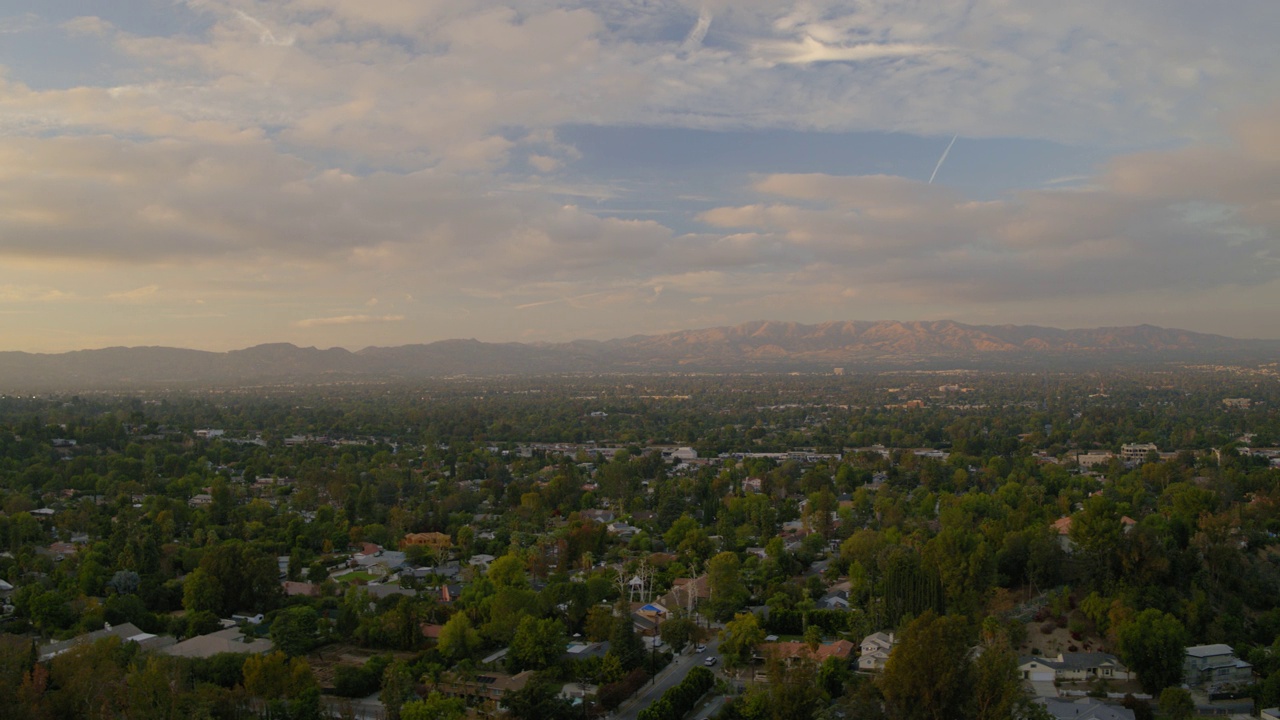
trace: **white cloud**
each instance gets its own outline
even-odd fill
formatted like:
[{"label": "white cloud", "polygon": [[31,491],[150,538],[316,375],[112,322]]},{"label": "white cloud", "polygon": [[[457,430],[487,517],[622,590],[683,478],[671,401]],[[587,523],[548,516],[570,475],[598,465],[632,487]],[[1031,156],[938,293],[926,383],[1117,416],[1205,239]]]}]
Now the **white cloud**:
[{"label": "white cloud", "polygon": [[391,315],[375,316],[360,314],[348,315],[303,319],[294,323],[296,327],[305,328],[362,324],[389,323],[401,322],[405,319],[403,315]]},{"label": "white cloud", "polygon": [[125,291],[110,293],[105,296],[107,300],[122,302],[141,302],[153,298],[161,290],[160,286],[153,284]]}]

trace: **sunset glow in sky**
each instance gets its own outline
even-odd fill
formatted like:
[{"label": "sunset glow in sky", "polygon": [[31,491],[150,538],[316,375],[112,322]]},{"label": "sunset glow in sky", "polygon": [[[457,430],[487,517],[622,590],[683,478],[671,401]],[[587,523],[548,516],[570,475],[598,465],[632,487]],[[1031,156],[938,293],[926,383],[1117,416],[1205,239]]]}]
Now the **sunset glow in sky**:
[{"label": "sunset glow in sky", "polygon": [[1245,337],[1280,338],[1280,55],[1274,46],[1280,2],[939,0],[925,3],[650,0],[272,0],[0,0],[0,350],[57,351],[113,345],[165,345],[220,350],[278,341],[353,348],[471,337],[495,342],[605,338],[756,320],[933,320],[1084,327],[1146,323]]}]

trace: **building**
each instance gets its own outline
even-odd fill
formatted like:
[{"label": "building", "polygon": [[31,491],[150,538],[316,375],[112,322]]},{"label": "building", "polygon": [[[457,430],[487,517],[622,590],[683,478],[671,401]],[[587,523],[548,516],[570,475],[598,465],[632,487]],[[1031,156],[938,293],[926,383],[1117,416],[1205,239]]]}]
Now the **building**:
[{"label": "building", "polygon": [[400,545],[402,549],[415,546],[423,546],[438,552],[449,549],[452,545],[452,540],[450,536],[444,533],[434,532],[428,532],[424,533],[409,533],[401,540]]},{"label": "building", "polygon": [[103,629],[83,634],[64,641],[48,643],[40,646],[38,651],[39,661],[46,661],[79,645],[90,644],[98,640],[110,637],[117,637],[123,641],[136,643],[143,649],[154,650],[172,646],[177,640],[170,636],[160,636],[145,632],[131,623],[125,623],[114,627],[109,623],[105,623]]},{"label": "building", "polygon": [[1145,461],[1149,453],[1154,452],[1159,453],[1158,447],[1153,443],[1142,443],[1140,444],[1124,444],[1121,448],[1121,457],[1124,462],[1128,464],[1140,464]]},{"label": "building", "polygon": [[816,649],[811,649],[807,643],[796,641],[765,643],[760,645],[758,649],[763,658],[773,654],[788,662],[802,658],[811,658],[817,663],[821,663],[832,657],[848,662],[852,656],[855,648],[854,644],[846,640],[825,641],[819,644]]},{"label": "building", "polygon": [[206,658],[222,653],[234,653],[259,654],[271,651],[274,647],[271,640],[264,638],[255,638],[244,635],[240,627],[232,627],[191,638],[165,648],[161,652],[168,655],[192,658]]},{"label": "building", "polygon": [[1186,648],[1184,660],[1184,681],[1187,685],[1215,689],[1223,689],[1230,686],[1251,684],[1253,677],[1252,665],[1236,657],[1231,646],[1223,644],[1191,646]]},{"label": "building", "polygon": [[1056,658],[1045,658],[1034,656],[1024,656],[1020,658],[1018,668],[1021,678],[1033,682],[1080,682],[1098,679],[1107,680],[1131,680],[1131,672],[1114,656],[1107,653],[1059,653]]},{"label": "building", "polygon": [[456,697],[468,700],[469,704],[478,702],[478,714],[482,716],[496,717],[501,709],[499,704],[503,695],[509,691],[522,690],[532,677],[534,671],[526,670],[514,676],[499,672],[485,672],[476,674],[470,677],[446,672],[438,687],[439,692],[447,697]]},{"label": "building", "polygon": [[859,647],[860,653],[858,660],[858,670],[866,672],[878,672],[883,671],[892,650],[896,644],[895,633],[876,632],[863,639]]},{"label": "building", "polygon": [[1091,451],[1092,452],[1078,453],[1075,457],[1076,461],[1081,468],[1088,468],[1096,466],[1109,464],[1114,457],[1113,453],[1109,452],[1105,452]]}]

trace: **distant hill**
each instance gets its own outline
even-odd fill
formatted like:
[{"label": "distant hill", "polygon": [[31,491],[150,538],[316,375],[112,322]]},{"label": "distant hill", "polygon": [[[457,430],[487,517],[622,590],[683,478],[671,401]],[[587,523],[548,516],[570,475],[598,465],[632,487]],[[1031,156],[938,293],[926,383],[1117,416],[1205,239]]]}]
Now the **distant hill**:
[{"label": "distant hill", "polygon": [[1070,330],[1031,326],[977,326],[951,322],[833,322],[814,325],[761,321],[739,325],[597,341],[521,344],[454,340],[394,347],[371,347],[360,350],[300,348],[290,344],[269,344],[223,353],[157,347],[111,348],[54,354],[0,352],[0,391],[219,386],[244,384],[414,379],[460,375],[526,375],[587,372],[740,371],[817,371],[842,366],[852,369],[1026,367],[1078,368],[1137,363],[1152,364],[1183,361],[1248,362],[1276,359],[1280,341],[1243,340],[1148,325]]}]

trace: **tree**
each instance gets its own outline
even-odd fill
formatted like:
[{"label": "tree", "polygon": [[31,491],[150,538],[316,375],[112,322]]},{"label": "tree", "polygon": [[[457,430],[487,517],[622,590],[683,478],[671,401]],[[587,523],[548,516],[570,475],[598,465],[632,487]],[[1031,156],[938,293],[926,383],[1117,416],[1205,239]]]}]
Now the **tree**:
[{"label": "tree", "polygon": [[509,587],[522,588],[528,587],[528,578],[526,574],[524,560],[518,556],[509,554],[496,559],[489,565],[487,576],[497,590]]},{"label": "tree", "polygon": [[292,657],[305,654],[314,646],[318,638],[319,626],[319,616],[314,608],[307,606],[295,606],[281,611],[277,613],[270,627],[270,636],[277,649]]},{"label": "tree", "polygon": [[764,641],[765,633],[759,624],[757,616],[752,613],[740,613],[727,623],[721,633],[720,650],[725,659],[726,664],[735,667],[740,667],[749,664],[755,647]]},{"label": "tree", "polygon": [[1117,634],[1122,657],[1131,669],[1135,671],[1144,690],[1154,696],[1166,687],[1181,683],[1187,635],[1182,623],[1174,616],[1155,609],[1147,609],[1140,613],[1131,621],[1121,626]]},{"label": "tree", "polygon": [[387,666],[383,674],[379,698],[385,708],[388,720],[400,720],[401,716],[400,712],[403,705],[407,702],[416,698],[415,679],[407,664],[402,661],[396,661]]},{"label": "tree", "polygon": [[608,607],[601,605],[594,605],[588,612],[585,624],[585,632],[588,639],[593,642],[608,640],[614,632],[617,619]]},{"label": "tree", "polygon": [[625,672],[642,666],[645,660],[645,650],[642,641],[635,631],[633,623],[627,618],[619,618],[610,637],[610,647],[608,654],[617,658]]},{"label": "tree", "polygon": [[502,704],[507,707],[511,716],[517,720],[572,720],[575,716],[572,705],[566,700],[559,696],[559,686],[536,675],[522,689],[507,692],[503,695]]},{"label": "tree", "polygon": [[1021,716],[1020,709],[1024,695],[1018,671],[1017,657],[1002,632],[997,632],[985,644],[982,652],[974,662],[972,696],[973,709],[972,720],[1004,720],[1008,718]]},{"label": "tree", "polygon": [[404,704],[400,710],[400,720],[460,720],[466,716],[466,704],[462,699],[446,697],[437,692],[431,692],[426,699],[412,700]]},{"label": "tree", "polygon": [[1193,698],[1185,688],[1171,686],[1164,689],[1159,696],[1158,706],[1162,715],[1171,720],[1187,720],[1196,713],[1196,707]]},{"label": "tree", "polygon": [[174,666],[155,655],[147,657],[145,664],[136,667],[130,674],[127,681],[128,693],[128,717],[132,719],[145,720],[169,720],[178,716],[178,690],[181,675]]},{"label": "tree", "polygon": [[[238,610],[267,610],[272,608],[282,593],[278,580],[278,565],[273,557],[240,541],[226,541],[208,551],[201,560],[198,568],[217,586],[219,603],[214,611],[224,618]],[[210,609],[205,606],[195,609]]]},{"label": "tree", "polygon": [[720,620],[724,620],[732,616],[749,599],[749,594],[741,579],[739,559],[736,554],[729,552],[720,552],[708,562],[708,581],[710,596],[707,606],[713,618]]},{"label": "tree", "polygon": [[930,609],[914,620],[902,631],[899,643],[890,656],[879,681],[888,716],[900,720],[966,720],[972,690],[973,670],[970,655],[970,628],[967,620],[959,616],[939,616]]},{"label": "tree", "polygon": [[444,625],[441,630],[438,641],[438,648],[441,653],[452,660],[459,660],[470,656],[480,645],[479,633],[474,629],[468,616],[463,612],[457,612]]},{"label": "tree", "polygon": [[222,609],[221,586],[202,569],[198,568],[183,580],[183,607],[189,613],[202,611],[216,614]]},{"label": "tree", "polygon": [[662,640],[672,647],[676,652],[680,652],[690,642],[695,639],[698,631],[697,623],[686,617],[674,617],[662,623],[659,627],[659,632]]},{"label": "tree", "polygon": [[315,686],[315,680],[309,664],[302,658],[289,659],[283,652],[275,651],[264,655],[251,655],[244,662],[243,669],[244,687],[246,691],[255,696],[266,699],[275,698],[294,698],[305,689]]},{"label": "tree", "polygon": [[513,673],[528,669],[541,670],[553,665],[565,652],[567,644],[567,636],[564,626],[559,620],[534,618],[526,615],[521,621],[511,642],[506,660],[508,668]]}]

